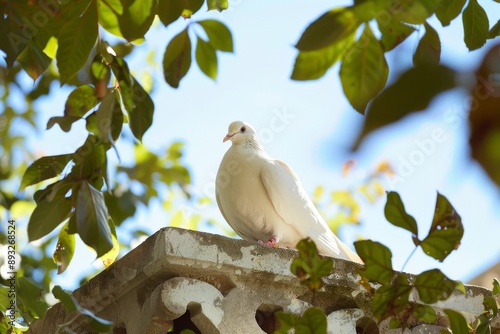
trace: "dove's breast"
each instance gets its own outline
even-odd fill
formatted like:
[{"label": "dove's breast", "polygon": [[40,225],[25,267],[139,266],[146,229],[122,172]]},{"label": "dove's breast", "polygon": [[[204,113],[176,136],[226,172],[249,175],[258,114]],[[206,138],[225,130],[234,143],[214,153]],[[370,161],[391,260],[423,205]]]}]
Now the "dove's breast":
[{"label": "dove's breast", "polygon": [[230,226],[244,239],[256,241],[266,241],[273,236],[278,239],[290,239],[283,234],[292,233],[295,237],[296,232],[278,215],[272,203],[262,182],[261,175],[262,166],[267,163],[265,159],[258,155],[250,155],[230,149],[223,158],[216,179],[216,191],[219,206]]}]

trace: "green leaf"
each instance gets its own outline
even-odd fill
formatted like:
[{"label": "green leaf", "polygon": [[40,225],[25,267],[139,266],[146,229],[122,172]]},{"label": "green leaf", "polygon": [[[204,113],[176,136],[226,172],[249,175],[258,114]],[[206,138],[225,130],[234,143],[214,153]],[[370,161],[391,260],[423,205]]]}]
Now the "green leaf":
[{"label": "green leaf", "polygon": [[372,304],[372,311],[374,316],[380,321],[381,321],[391,316],[394,316],[401,312],[409,303],[409,297],[412,287],[409,283],[407,275],[403,273],[399,273],[391,282],[386,283],[377,289],[373,297]]},{"label": "green leaf", "polygon": [[51,194],[46,196],[38,202],[36,207],[31,216],[28,223],[28,238],[30,242],[38,239],[46,235],[56,228],[59,224],[65,220],[71,215],[72,205],[70,198],[66,198],[65,195],[71,187],[70,185],[61,183],[57,188],[53,189]]},{"label": "green leaf", "polygon": [[192,15],[200,9],[204,2],[203,0],[178,0],[176,1],[158,1],[158,15],[162,23],[166,26],[175,21],[182,15],[184,10],[188,10]]},{"label": "green leaf", "polygon": [[77,195],[76,220],[78,232],[82,240],[96,251],[98,257],[100,257],[112,249],[113,245],[110,227],[108,224],[108,212],[102,192],[96,189],[84,179],[80,184]]},{"label": "green leaf", "polygon": [[75,116],[65,116],[61,117],[59,116],[55,116],[57,117],[52,117],[48,120],[47,125],[47,130],[51,129],[57,123],[64,132],[68,132],[70,131],[73,124],[77,121],[82,119],[81,117]]},{"label": "green leaf", "polygon": [[500,104],[500,86],[495,78],[499,78],[500,70],[498,66],[498,56],[500,53],[500,46],[496,45],[491,48],[484,57],[481,65],[476,74],[476,85],[471,91],[469,98],[471,102],[469,113],[469,129],[470,136],[469,141],[472,157],[481,165],[492,180],[498,185],[500,185],[500,170],[498,167],[500,163],[500,123],[500,112],[498,112]]},{"label": "green leaf", "polygon": [[447,1],[440,1],[436,8],[436,15],[443,27],[449,25],[451,21],[457,17],[461,12],[467,0],[449,0]]},{"label": "green leaf", "polygon": [[317,290],[321,288],[323,284],[322,278],[329,275],[333,269],[333,261],[328,258],[321,258],[314,243],[311,239],[307,238],[300,241],[297,245],[297,249],[299,252],[299,256],[292,261],[291,268],[291,272],[301,280],[301,284],[307,286],[311,290]]},{"label": "green leaf", "polygon": [[416,50],[413,56],[413,62],[415,66],[417,66],[428,63],[432,65],[438,65],[440,61],[441,47],[439,36],[437,33],[429,24],[425,23],[424,25],[426,30],[425,34],[420,40]]},{"label": "green leaf", "polygon": [[327,319],[325,315],[321,309],[317,308],[308,308],[304,313],[298,320],[295,326],[295,333],[300,334],[323,334],[327,332]]},{"label": "green leaf", "polygon": [[500,295],[500,281],[496,278],[494,278],[492,283],[493,287],[492,290],[492,294],[495,296]]},{"label": "green leaf", "polygon": [[98,109],[96,112],[96,119],[98,127],[98,136],[102,143],[109,143],[109,139],[111,138],[112,116],[115,109],[116,95],[116,91],[111,91],[104,96]]},{"label": "green leaf", "polygon": [[384,16],[381,17],[377,17],[377,23],[380,31],[382,35],[380,40],[382,44],[384,51],[390,51],[404,41],[410,35],[416,30],[412,27],[397,21],[393,20],[390,16],[387,18]]},{"label": "green leaf", "polygon": [[432,304],[438,301],[448,299],[455,289],[457,282],[450,279],[446,276],[438,269],[434,269],[423,272],[416,277],[414,285],[418,291],[420,299],[427,304]]},{"label": "green leaf", "polygon": [[431,306],[427,305],[417,304],[413,304],[414,308],[412,314],[412,316],[423,321],[423,322],[431,324],[435,323],[437,319],[437,315],[436,312]]},{"label": "green leaf", "polygon": [[444,311],[448,317],[450,321],[450,328],[453,334],[469,334],[472,329],[463,315],[459,312],[449,309],[444,309]]},{"label": "green leaf", "polygon": [[314,80],[323,76],[327,71],[330,68],[342,57],[346,49],[348,49],[354,42],[354,32],[341,40],[329,46],[322,49],[311,51],[300,51],[296,58],[291,78],[294,80]]},{"label": "green leaf", "polygon": [[488,39],[492,39],[498,36],[500,36],[500,20],[498,20],[493,27],[489,30],[488,35]]},{"label": "green leaf", "polygon": [[[118,17],[123,14],[123,6],[121,0],[100,0],[97,2],[98,14],[99,22],[102,27],[109,32],[119,37],[123,37],[122,33],[121,33],[118,21]],[[162,2],[175,2],[173,1],[159,1]]]},{"label": "green leaf", "polygon": [[74,234],[69,234],[69,220],[60,230],[58,239],[56,249],[53,254],[53,260],[56,264],[58,268],[58,274],[62,273],[66,270],[70,263],[73,257],[75,248],[75,238]]},{"label": "green leaf", "polygon": [[227,9],[228,7],[228,0],[207,0],[208,11],[209,10],[217,10],[220,12]]},{"label": "green leaf", "polygon": [[464,31],[464,40],[467,47],[470,51],[478,49],[484,45],[488,36],[489,28],[489,23],[487,15],[485,11],[477,1],[478,0],[469,0],[468,4],[462,14],[463,25]]},{"label": "green leaf", "polygon": [[105,175],[107,164],[106,148],[104,144],[99,141],[94,135],[90,134],[84,144],[80,147],[77,150],[73,155],[73,160],[75,164],[67,178],[74,180],[86,180],[99,189],[103,186],[103,178]]},{"label": "green leaf", "polygon": [[136,201],[137,203],[136,195],[129,190],[125,190],[127,191],[107,192],[104,193],[105,200],[110,214],[112,216],[113,220],[118,227],[121,223],[128,218],[134,216],[136,209]]},{"label": "green leaf", "polygon": [[68,291],[64,291],[59,285],[57,285],[53,287],[52,292],[53,296],[62,302],[67,312],[72,312],[77,310],[77,306],[78,304],[74,298]]},{"label": "green leaf", "polygon": [[34,40],[30,40],[27,46],[21,53],[17,59],[25,71],[34,81],[47,70],[51,62],[51,58],[48,57]]},{"label": "green leaf", "polygon": [[[121,58],[115,56],[115,61],[112,65],[112,69],[119,82],[122,101],[128,113],[130,126],[133,134],[138,140],[142,141],[144,133],[148,130],[152,123],[154,108],[154,104],[150,96],[139,83],[130,73],[127,63]],[[113,126],[111,130],[114,138],[116,139],[121,131],[121,126],[123,115],[117,103],[115,105],[112,122]]]},{"label": "green leaf", "polygon": [[167,46],[164,56],[163,65],[164,75],[167,83],[174,88],[178,88],[180,80],[185,76],[189,69],[191,64],[191,44],[188,33],[188,29],[187,28],[173,38]]},{"label": "green leaf", "polygon": [[128,0],[126,1],[121,1],[123,6],[123,11],[122,15],[118,16],[118,23],[123,37],[129,41],[133,41],[142,38],[150,28],[156,14],[156,10],[157,0]]},{"label": "green leaf", "polygon": [[65,103],[64,116],[73,116],[81,118],[90,110],[96,106],[99,102],[96,92],[95,87],[90,85],[82,85],[73,90],[69,95]]},{"label": "green leaf", "polygon": [[56,285],[52,290],[54,297],[58,299],[62,302],[65,307],[67,312],[77,311],[85,316],[90,326],[94,331],[101,332],[109,332],[112,328],[113,323],[107,320],[97,317],[94,313],[89,310],[82,307],[74,297],[69,292],[65,291],[59,286]]},{"label": "green leaf", "polygon": [[390,223],[394,225],[405,229],[411,232],[414,236],[418,236],[418,229],[416,221],[413,217],[406,212],[404,205],[399,194],[392,191],[387,193],[387,201],[384,209],[384,213],[386,218]]},{"label": "green leaf", "polygon": [[422,240],[421,245],[422,248],[426,254],[433,257],[441,262],[454,250],[457,249],[460,244],[464,231],[461,218],[447,199],[447,198],[438,193],[433,220],[428,236]]},{"label": "green leaf", "polygon": [[340,41],[347,37],[356,31],[360,23],[353,12],[347,8],[337,8],[325,13],[306,28],[296,45],[296,48],[301,51],[312,51],[322,49]]},{"label": "green leaf", "polygon": [[214,48],[221,51],[226,52],[233,52],[233,41],[232,37],[231,32],[226,25],[221,22],[214,20],[208,20],[198,21],[197,23],[202,26],[206,33],[208,38],[208,43]]},{"label": "green leaf", "polygon": [[[424,110],[428,106],[432,99],[442,92],[456,87],[455,72],[451,69],[444,66],[429,66],[431,65],[412,68],[401,75],[401,77],[379,94],[373,101],[368,109],[363,127],[352,149],[357,149],[366,136],[373,131],[397,121],[412,112]],[[414,88],[419,86],[419,90]]]},{"label": "green leaf", "polygon": [[94,1],[80,17],[76,17],[64,24],[58,36],[58,47],[56,57],[60,75],[61,85],[68,82],[85,64],[94,45],[97,39],[98,32],[97,9]]},{"label": "green leaf", "polygon": [[496,300],[493,296],[484,296],[484,298],[483,303],[485,312],[488,313],[489,317],[492,318],[497,316],[498,312],[498,306]]},{"label": "green leaf", "polygon": [[19,191],[20,191],[29,186],[40,182],[57,176],[61,174],[64,169],[71,160],[73,158],[73,154],[65,154],[61,155],[51,156],[46,156],[39,159],[35,161],[28,167],[23,176],[20,186]]},{"label": "green leaf", "polygon": [[440,0],[422,0],[418,1],[410,0],[391,0],[387,6],[387,8],[397,8],[397,10],[393,11],[394,15],[393,18],[397,21],[401,21],[412,24],[421,24],[425,22],[427,18],[431,16],[435,12]]},{"label": "green leaf", "polygon": [[45,316],[48,306],[43,299],[43,294],[42,296],[43,289],[39,288],[35,283],[24,277],[17,277],[17,305],[20,311],[23,312],[23,316],[25,321],[30,322],[34,319],[41,319]]},{"label": "green leaf", "polygon": [[392,253],[386,246],[378,242],[375,242],[371,240],[354,241],[354,245],[357,253],[361,258],[365,264],[365,268],[357,270],[360,275],[370,280],[384,284],[388,284],[394,276],[394,271],[392,267]]},{"label": "green leaf", "polygon": [[369,25],[367,23],[364,30],[359,40],[351,46],[344,56],[339,75],[342,85],[344,93],[351,104],[357,111],[363,114],[368,103],[372,99],[383,89],[386,83],[388,75],[388,66],[384,56],[384,52],[380,43],[375,37]]},{"label": "green leaf", "polygon": [[200,68],[205,75],[214,80],[216,79],[217,75],[217,58],[215,49],[208,43],[202,39],[198,37],[197,39],[196,54],[196,60]]},{"label": "green leaf", "polygon": [[273,334],[288,334],[290,329],[294,328],[298,320],[298,317],[292,313],[286,313],[282,311],[280,311],[275,313],[276,317],[279,321],[280,325],[279,330],[278,330]]}]

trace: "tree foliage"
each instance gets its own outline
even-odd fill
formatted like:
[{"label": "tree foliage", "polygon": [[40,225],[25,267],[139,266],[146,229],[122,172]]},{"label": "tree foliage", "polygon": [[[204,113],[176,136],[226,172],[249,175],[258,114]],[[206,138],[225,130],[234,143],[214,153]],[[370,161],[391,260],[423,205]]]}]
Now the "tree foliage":
[{"label": "tree foliage", "polygon": [[[45,253],[54,241],[53,259],[44,256],[41,261],[22,253],[23,266],[20,275],[32,278],[38,267],[48,268],[56,263],[59,273],[64,272],[74,256],[76,235],[96,252],[107,267],[117,256],[119,247],[128,247],[117,239],[116,227],[135,214],[138,203],[147,205],[152,198],[163,196],[156,188],[164,186],[189,196],[190,173],[182,161],[182,143],[173,143],[161,157],[138,144],[153,122],[155,107],[148,86],[128,67],[127,56],[143,42],[157,16],[165,28],[177,20],[185,20],[185,27],[167,42],[162,63],[164,80],[175,89],[188,73],[193,59],[205,75],[214,80],[218,77],[220,52],[234,52],[232,32],[224,23],[214,19],[198,20],[197,14],[201,9],[223,11],[229,7],[228,0],[1,0],[0,49],[4,53],[5,64],[0,66],[3,88],[3,125],[0,129],[0,204],[8,212],[20,207],[31,213],[27,230],[29,241],[41,239],[40,249]],[[340,62],[339,75],[344,94],[355,110],[366,115],[363,127],[354,144],[355,149],[373,132],[414,112],[422,111],[441,93],[458,88],[467,90],[471,101],[469,117],[471,156],[481,164],[494,183],[500,184],[499,161],[500,134],[498,68],[499,46],[493,46],[483,59],[476,72],[466,73],[442,64],[440,37],[430,19],[435,16],[444,28],[461,15],[464,34],[464,45],[471,51],[481,48],[487,41],[500,35],[500,21],[492,25],[478,0],[407,0],[355,0],[351,6],[331,9],[309,24],[296,43],[297,54],[291,76],[292,80],[317,80]],[[51,156],[37,157],[24,146],[25,137],[14,132],[12,124],[19,120],[24,121],[29,132],[38,129],[34,102],[54,91],[54,83],[71,88],[62,114],[48,120],[47,129],[57,126],[69,133],[76,122],[86,123],[87,136],[83,144],[74,152]],[[385,214],[390,222],[409,231],[416,246],[420,246],[426,253],[442,262],[458,245],[463,234],[459,217],[446,199],[438,194],[434,221],[427,236],[419,240],[417,223],[406,211],[397,193],[389,193]],[[434,300],[432,278],[446,279],[440,272],[430,271],[412,283],[404,274],[394,275],[388,250],[375,242],[359,242],[356,247],[369,264],[363,273],[373,279],[371,272],[383,274],[382,288],[391,281],[398,286],[397,292],[379,292],[375,299],[379,302],[376,314],[381,317],[398,313],[403,306],[394,302],[416,288],[424,302]],[[418,31],[422,32],[412,57],[414,65],[388,84],[392,68],[385,58],[388,53]],[[129,140],[134,147],[135,165],[116,167],[116,172],[129,182],[110,182],[108,153],[115,152],[117,140]],[[28,322],[43,315],[45,306],[39,303],[39,291],[23,278],[24,290],[33,295],[19,297],[18,303],[23,319]],[[358,209],[351,190],[332,194],[332,199],[349,212],[328,222],[336,229],[340,221],[356,222]],[[381,193],[375,177],[358,189],[370,202]],[[19,81],[23,71],[33,79],[34,85],[28,88]],[[46,270],[39,282],[47,292],[51,277]],[[25,107],[20,107],[9,97],[15,94],[25,96]],[[412,312],[428,316],[428,309],[416,303]],[[308,284],[318,287],[318,280],[308,272]],[[305,261],[294,268],[299,273],[310,265]],[[174,226],[186,214],[178,211],[173,222]],[[125,185],[131,181],[138,185],[140,192]],[[123,136],[128,126],[134,139]],[[290,324],[300,325],[300,319],[289,318]],[[9,190],[17,177],[19,189]],[[25,324],[21,323],[14,331],[22,331]],[[1,234],[0,243],[6,242],[6,236]],[[33,191],[34,205],[28,191]],[[65,296],[58,289],[54,295]],[[58,235],[50,234],[59,228]],[[454,281],[448,280],[450,289]],[[201,217],[191,217],[194,222]]]}]

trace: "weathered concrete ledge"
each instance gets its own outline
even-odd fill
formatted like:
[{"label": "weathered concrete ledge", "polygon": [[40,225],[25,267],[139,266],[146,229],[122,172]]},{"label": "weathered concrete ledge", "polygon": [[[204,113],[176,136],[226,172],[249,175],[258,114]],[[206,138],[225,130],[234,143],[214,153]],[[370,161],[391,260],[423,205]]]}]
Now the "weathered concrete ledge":
[{"label": "weathered concrete ledge", "polygon": [[[82,306],[93,311],[96,315],[114,322],[113,333],[119,334],[166,333],[174,325],[174,334],[186,327],[204,334],[221,333],[273,333],[277,325],[273,312],[280,310],[300,314],[311,305],[311,294],[290,271],[290,265],[297,254],[294,250],[267,247],[254,243],[206,233],[175,228],[163,228],[136,248],[73,293]],[[401,329],[389,331],[387,321],[378,324],[372,319],[369,294],[358,282],[360,278],[355,269],[360,265],[335,258],[335,271],[328,279],[328,286],[315,296],[315,305],[323,309],[328,319],[328,332],[337,334],[372,333],[401,333]],[[467,286],[467,294],[456,293],[445,302],[434,305],[437,311],[443,314],[442,309],[449,308],[464,312],[471,319],[483,311],[483,296],[491,293],[486,289],[474,286]],[[45,319],[32,323],[31,332],[37,334],[55,333],[58,325],[74,318],[75,314],[67,314],[63,306],[58,303],[49,310]],[[419,324],[404,333],[438,333],[448,325],[444,317],[433,325]],[[76,333],[93,333],[81,316],[68,327]],[[498,318],[494,326],[500,327]]]}]

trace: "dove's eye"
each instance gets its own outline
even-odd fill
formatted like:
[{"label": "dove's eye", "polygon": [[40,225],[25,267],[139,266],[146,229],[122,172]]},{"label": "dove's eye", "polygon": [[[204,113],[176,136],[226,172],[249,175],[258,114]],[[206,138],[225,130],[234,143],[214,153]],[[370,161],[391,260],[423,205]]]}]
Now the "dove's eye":
[{"label": "dove's eye", "polygon": [[241,127],[241,132],[245,132],[246,131],[246,127],[242,126],[244,127]]}]

